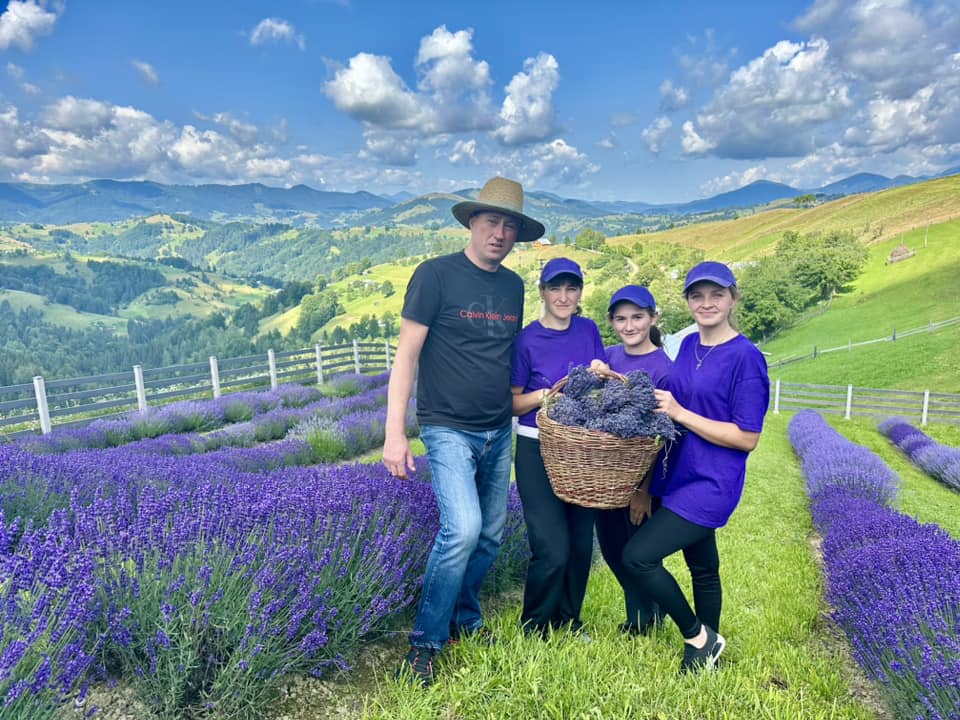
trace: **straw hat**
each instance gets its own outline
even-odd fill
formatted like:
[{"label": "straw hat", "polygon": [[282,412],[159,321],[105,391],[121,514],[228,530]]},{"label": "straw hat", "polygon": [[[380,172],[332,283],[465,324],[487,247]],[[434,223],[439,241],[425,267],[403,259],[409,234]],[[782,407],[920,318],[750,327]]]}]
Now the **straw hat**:
[{"label": "straw hat", "polygon": [[464,226],[469,228],[469,218],[479,212],[489,211],[505,213],[519,218],[523,223],[517,238],[517,242],[530,242],[542,237],[545,232],[544,225],[523,213],[524,194],[522,186],[515,181],[500,177],[494,177],[486,183],[480,191],[476,201],[462,201],[452,207],[453,216]]}]

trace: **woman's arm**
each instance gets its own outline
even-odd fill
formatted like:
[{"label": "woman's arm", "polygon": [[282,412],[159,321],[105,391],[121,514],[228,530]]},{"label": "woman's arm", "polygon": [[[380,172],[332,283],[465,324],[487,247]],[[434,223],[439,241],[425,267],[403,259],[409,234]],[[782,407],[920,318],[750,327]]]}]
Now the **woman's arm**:
[{"label": "woman's arm", "polygon": [[734,423],[709,419],[685,408],[678,403],[669,390],[654,390],[658,405],[657,411],[665,413],[676,422],[703,438],[717,445],[749,452],[755,449],[760,436],[760,432],[750,432],[742,430]]},{"label": "woman's arm", "polygon": [[541,406],[544,398],[548,390],[544,388],[524,393],[522,387],[512,387],[511,389],[513,394],[512,405],[514,416],[521,416]]}]

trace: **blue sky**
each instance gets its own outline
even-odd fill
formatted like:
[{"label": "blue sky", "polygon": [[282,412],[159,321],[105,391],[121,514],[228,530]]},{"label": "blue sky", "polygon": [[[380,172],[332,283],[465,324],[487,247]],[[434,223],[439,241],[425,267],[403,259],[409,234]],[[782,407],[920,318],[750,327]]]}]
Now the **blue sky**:
[{"label": "blue sky", "polygon": [[842,0],[731,2],[366,2],[362,0],[207,1],[75,0],[13,0],[0,16],[0,181],[73,182],[96,178],[145,179],[168,183],[257,182],[278,186],[306,185],[327,190],[417,193],[475,187],[494,174],[516,178],[530,188],[587,199],[675,202],[717,194],[762,178],[811,189],[858,172],[925,175],[960,165],[960,0]]}]

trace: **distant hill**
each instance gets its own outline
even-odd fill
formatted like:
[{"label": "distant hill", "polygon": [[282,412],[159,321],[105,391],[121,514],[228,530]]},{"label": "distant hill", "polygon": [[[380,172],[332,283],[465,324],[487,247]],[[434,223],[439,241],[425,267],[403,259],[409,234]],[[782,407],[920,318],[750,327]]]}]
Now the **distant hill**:
[{"label": "distant hill", "polygon": [[[371,225],[382,227],[397,225],[435,230],[457,226],[449,211],[452,204],[464,198],[475,198],[479,189],[466,188],[453,193],[431,193],[413,197],[408,191],[385,196],[362,191],[350,193],[322,191],[301,185],[283,189],[259,184],[227,185],[171,185],[142,181],[97,180],[84,183],[53,185],[18,183],[0,183],[0,222],[22,222],[55,225],[90,222],[115,222],[158,214],[187,215],[197,220],[236,221],[251,223],[277,222],[330,229]],[[734,218],[743,210],[806,194],[829,198],[887,189],[930,179],[902,175],[892,178],[863,172],[817,189],[800,189],[779,183],[762,180],[725,193],[684,203],[660,204],[614,200],[594,201],[563,197],[544,191],[527,192],[529,212],[547,225],[547,234],[572,235],[587,227],[612,235],[664,229],[675,224]],[[948,175],[960,172],[958,167],[941,174]]]},{"label": "distant hill", "polygon": [[349,193],[320,191],[301,185],[286,189],[257,184],[229,185],[166,185],[150,182],[125,182],[109,180],[97,180],[79,184],[48,185],[38,184],[0,184],[0,221],[33,222],[48,224],[64,224],[82,222],[112,222],[162,213],[182,213],[201,219],[261,221],[281,221],[326,226],[347,223],[352,215],[375,208],[391,206],[394,201],[366,192]]}]

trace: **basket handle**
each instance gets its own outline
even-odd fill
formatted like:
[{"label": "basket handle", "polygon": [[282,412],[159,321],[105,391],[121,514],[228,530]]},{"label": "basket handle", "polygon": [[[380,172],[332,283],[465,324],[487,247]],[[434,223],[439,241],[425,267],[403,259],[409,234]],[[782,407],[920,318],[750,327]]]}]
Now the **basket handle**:
[{"label": "basket handle", "polygon": [[[628,380],[626,376],[615,371],[607,369],[608,370],[599,370],[596,374],[603,379],[615,379],[625,383]],[[556,382],[548,391],[547,397],[552,397],[561,392],[567,383],[569,376],[568,374]]]}]

